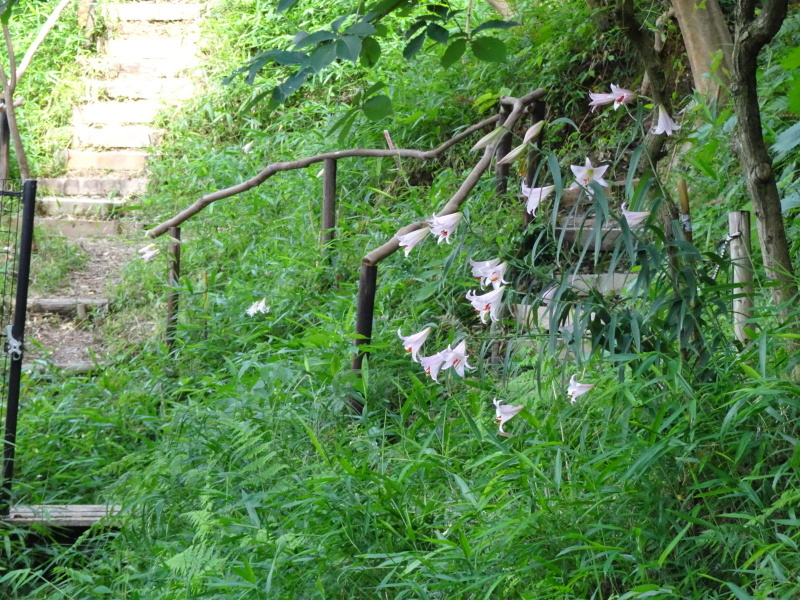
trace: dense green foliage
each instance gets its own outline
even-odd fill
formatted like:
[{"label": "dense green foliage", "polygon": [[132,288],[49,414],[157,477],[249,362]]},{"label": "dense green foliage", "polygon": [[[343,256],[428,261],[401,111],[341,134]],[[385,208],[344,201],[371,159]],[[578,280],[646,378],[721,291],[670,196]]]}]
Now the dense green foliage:
[{"label": "dense green foliage", "polygon": [[[487,175],[464,207],[465,218],[452,245],[425,242],[405,260],[400,252],[381,264],[371,358],[361,380],[349,371],[358,269],[361,257],[409,222],[427,217],[450,197],[475,160],[469,140],[433,164],[355,158],[340,162],[338,225],[329,267],[318,248],[320,166],[280,175],[245,195],[218,203],[184,226],[181,314],[175,351],[169,354],[158,331],[132,336],[135,324],[162,313],[166,262],[131,263],[113,301],[117,364],[95,378],[61,380],[39,373],[26,380],[15,499],[22,503],[121,503],[122,526],[62,548],[22,530],[0,529],[0,597],[160,599],[195,598],[793,598],[800,592],[799,445],[800,387],[786,377],[799,360],[787,343],[798,335],[777,326],[768,291],[759,289],[750,345],[733,343],[727,268],[712,278],[727,209],[744,208],[744,191],[726,143],[733,125],[726,106],[715,112],[700,103],[682,124],[690,144],[661,183],[651,174],[627,186],[627,200],[637,209],[657,208],[677,171],[691,178],[697,212],[696,246],[667,242],[654,217],[641,232],[624,231],[614,252],[604,257],[557,249],[550,202],[524,236],[520,231],[521,208],[515,196],[498,197]],[[570,182],[568,166],[586,157],[613,164],[609,179],[626,181],[646,111],[587,113],[586,91],[635,83],[635,64],[616,32],[600,36],[584,2],[533,2],[521,8],[524,27],[508,32],[509,62],[488,66],[466,57],[443,72],[436,53],[403,60],[402,24],[370,80],[354,64],[338,63],[276,113],[250,101],[260,91],[237,79],[223,88],[217,83],[236,66],[298,28],[323,27],[340,8],[299,5],[286,20],[261,0],[211,2],[204,29],[209,65],[209,92],[163,120],[171,124],[143,211],[152,221],[171,214],[205,192],[241,181],[269,161],[287,159],[339,147],[330,130],[359,91],[384,80],[396,114],[377,123],[359,115],[343,141],[347,147],[383,147],[385,127],[399,147],[431,148],[493,109],[496,95],[547,87],[551,117],[569,117],[580,127],[552,126],[543,144],[540,183]],[[490,327],[481,325],[463,295],[475,286],[466,260],[497,257],[510,263],[507,302],[537,305],[547,284],[558,283],[549,332],[518,326],[511,317]],[[449,372],[435,385],[404,353],[395,331],[415,332],[428,325],[436,326],[424,353],[467,338],[474,371],[462,380]],[[800,29],[795,13],[766,57],[764,85],[765,123],[776,136],[790,126],[789,73],[769,71],[790,53]],[[573,293],[569,278],[579,266],[608,272],[628,266],[642,269],[636,286],[619,296]],[[491,400],[496,396],[527,407],[507,427],[514,438],[498,437]],[[597,189],[593,217],[610,222],[619,217],[618,202]],[[574,373],[596,387],[572,404],[564,391]],[[796,154],[780,158],[782,189],[796,187]],[[589,329],[588,346],[557,326],[570,311],[579,329]],[[355,418],[345,408],[350,395],[359,394],[368,408]],[[264,297],[271,311],[248,316],[245,309]]]}]

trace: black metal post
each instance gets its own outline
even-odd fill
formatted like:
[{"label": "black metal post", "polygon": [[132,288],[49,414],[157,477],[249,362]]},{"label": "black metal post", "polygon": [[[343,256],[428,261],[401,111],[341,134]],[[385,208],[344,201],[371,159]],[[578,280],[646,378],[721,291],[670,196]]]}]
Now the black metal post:
[{"label": "black metal post", "polygon": [[322,248],[323,254],[328,254],[327,258],[331,260],[331,255],[326,247],[334,238],[336,222],[336,195],[337,173],[337,163],[336,159],[324,159],[324,166],[322,214],[320,242]]},{"label": "black metal post", "polygon": [[6,180],[10,178],[10,131],[6,111],[2,110],[0,113],[0,180]]},{"label": "black metal post", "polygon": [[7,341],[10,360],[5,434],[3,450],[3,479],[0,491],[0,514],[6,514],[10,506],[10,497],[13,479],[22,365],[24,334],[28,294],[37,183],[37,180],[26,180],[23,187],[22,200],[23,206],[17,277],[17,284],[13,323]]}]

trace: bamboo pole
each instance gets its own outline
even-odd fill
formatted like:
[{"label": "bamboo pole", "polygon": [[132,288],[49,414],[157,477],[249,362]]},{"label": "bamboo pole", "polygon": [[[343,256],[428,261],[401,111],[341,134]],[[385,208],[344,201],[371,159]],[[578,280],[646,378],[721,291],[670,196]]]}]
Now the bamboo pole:
[{"label": "bamboo pole", "polygon": [[171,352],[174,346],[175,338],[175,329],[176,325],[179,300],[178,289],[178,282],[180,278],[181,232],[179,227],[171,227],[169,230],[169,235],[171,239],[168,252],[170,260],[170,265],[168,279],[169,293],[167,307],[167,319],[165,335],[168,351]]},{"label": "bamboo pole", "polygon": [[337,174],[337,160],[334,158],[325,158],[324,163],[322,213],[322,219],[320,237],[320,243],[323,255],[331,259],[330,255],[326,247],[334,239],[336,222],[336,196]]},{"label": "bamboo pole", "polygon": [[734,331],[736,339],[742,343],[746,343],[750,339],[746,333],[747,323],[752,315],[753,302],[752,298],[753,290],[753,269],[751,258],[750,211],[734,211],[729,213],[730,259],[733,265],[733,278],[734,286],[733,313]]},{"label": "bamboo pole", "polygon": [[680,179],[678,182],[678,188],[681,212],[680,219],[685,240],[690,243],[693,243],[693,234],[687,184],[685,179]]}]

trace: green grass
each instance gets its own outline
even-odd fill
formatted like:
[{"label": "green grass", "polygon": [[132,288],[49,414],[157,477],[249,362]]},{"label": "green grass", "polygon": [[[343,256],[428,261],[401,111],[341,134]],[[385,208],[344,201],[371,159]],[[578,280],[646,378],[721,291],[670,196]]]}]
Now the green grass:
[{"label": "green grass", "polygon": [[[399,252],[380,265],[372,354],[361,379],[350,371],[358,267],[363,254],[390,238],[401,225],[428,216],[451,195],[474,161],[468,142],[434,165],[402,164],[417,185],[408,185],[390,160],[346,160],[339,163],[339,215],[332,267],[323,262],[317,242],[321,188],[317,167],[277,176],[260,188],[210,207],[183,227],[181,310],[173,352],[162,343],[167,239],[159,239],[162,254],[151,263],[131,262],[112,299],[117,311],[105,325],[117,340],[116,364],[97,377],[54,380],[41,374],[27,378],[19,438],[16,501],[26,503],[122,503],[122,528],[65,548],[0,528],[3,597],[164,599],[193,598],[561,598],[794,598],[798,585],[798,386],[786,377],[800,358],[786,342],[796,333],[780,326],[759,278],[752,342],[743,347],[732,342],[728,274],[710,279],[713,239],[674,248],[675,273],[670,270],[670,252],[658,227],[623,234],[603,270],[633,262],[642,270],[638,287],[621,296],[576,296],[568,287],[569,266],[595,258],[559,253],[545,220],[552,217],[548,204],[534,226],[534,250],[521,254],[520,207],[510,198],[497,198],[491,177],[478,184],[452,246],[428,240],[406,259]],[[239,181],[264,163],[330,149],[334,142],[321,134],[342,108],[331,88],[318,84],[272,118],[259,107],[246,116],[234,112],[253,91],[236,84],[197,99],[174,119],[145,209],[149,221],[172,213],[207,191]],[[428,148],[482,115],[452,98],[503,87],[508,72],[460,65],[442,75],[434,60],[422,59],[395,87],[396,122],[357,125],[351,145],[382,148],[382,129],[390,126],[397,145]],[[463,295],[476,286],[466,260],[496,257],[510,261],[508,302],[533,303],[558,273],[557,300],[591,331],[589,353],[563,333],[520,330],[509,316],[491,327],[481,325]],[[465,337],[475,371],[463,380],[448,372],[437,386],[404,353],[395,331],[415,331],[433,325],[425,354]],[[215,70],[241,58],[235,40],[283,35],[278,26],[233,18],[254,4],[243,2],[214,12],[206,30],[208,43],[229,51]],[[568,63],[579,32],[539,45],[531,38],[526,61]],[[572,137],[562,155],[555,131],[545,149],[545,179],[558,167],[566,185],[570,156],[592,151]],[[495,396],[526,407],[507,427],[514,438],[498,437],[491,401]],[[654,207],[662,196],[645,176],[627,198]],[[572,405],[565,392],[574,373],[596,387]],[[595,216],[612,219],[617,209],[598,191]],[[350,415],[345,406],[354,393],[366,401],[363,415]],[[264,297],[271,311],[249,317],[245,309]],[[144,322],[156,324],[151,336],[125,335]],[[337,73],[342,86],[359,84],[351,73]],[[603,144],[624,149],[628,132]],[[386,76],[403,63],[387,57]],[[255,140],[252,154],[240,147]]]},{"label": "green grass", "polygon": [[89,258],[79,243],[75,243],[64,237],[49,235],[43,231],[37,229],[35,233],[36,252],[32,255],[30,289],[32,295],[42,295],[60,288],[68,281],[71,274],[81,268]]}]

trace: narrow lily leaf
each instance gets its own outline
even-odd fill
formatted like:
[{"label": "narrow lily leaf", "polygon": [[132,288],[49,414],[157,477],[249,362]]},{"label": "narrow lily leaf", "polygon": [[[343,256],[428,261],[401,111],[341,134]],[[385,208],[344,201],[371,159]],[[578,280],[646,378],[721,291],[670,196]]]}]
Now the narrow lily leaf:
[{"label": "narrow lily leaf", "polygon": [[501,126],[487,134],[483,137],[475,144],[471,150],[472,151],[478,150],[486,147],[497,139],[506,132],[508,131],[505,127]]},{"label": "narrow lily leaf", "polygon": [[535,137],[539,135],[543,128],[546,121],[539,121],[529,128],[525,134],[523,141],[523,145],[528,142]]},{"label": "narrow lily leaf", "polygon": [[523,144],[513,149],[500,160],[497,163],[497,165],[502,165],[507,164],[513,161],[517,158],[524,152],[528,149],[528,143],[523,143]]}]

